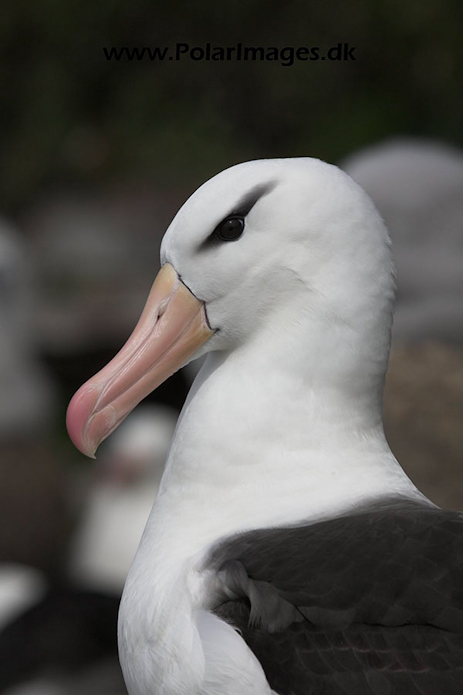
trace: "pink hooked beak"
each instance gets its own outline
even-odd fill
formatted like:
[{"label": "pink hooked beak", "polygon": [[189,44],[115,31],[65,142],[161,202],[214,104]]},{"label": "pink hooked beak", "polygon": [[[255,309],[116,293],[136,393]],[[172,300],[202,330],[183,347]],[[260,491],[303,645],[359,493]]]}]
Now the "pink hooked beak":
[{"label": "pink hooked beak", "polygon": [[138,323],[129,339],[116,356],[99,372],[82,386],[75,394],[69,404],[66,417],[67,430],[75,446],[87,456],[93,457],[99,444],[112,433],[137,404],[183,365],[187,360],[215,332],[208,326],[204,303],[197,299],[181,281],[172,265],[165,263],[157,275]]}]

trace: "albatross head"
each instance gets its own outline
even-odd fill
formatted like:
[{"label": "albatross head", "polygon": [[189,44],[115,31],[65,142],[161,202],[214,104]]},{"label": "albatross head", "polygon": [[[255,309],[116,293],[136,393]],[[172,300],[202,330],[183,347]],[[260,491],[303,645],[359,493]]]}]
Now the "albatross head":
[{"label": "albatross head", "polygon": [[231,167],[206,182],[183,205],[168,228],[161,247],[161,267],[137,327],[118,355],[76,393],[68,408],[67,423],[71,438],[83,453],[92,456],[100,442],[111,433],[139,401],[188,361],[210,351],[239,352],[254,344],[259,349],[274,350],[309,379],[329,385],[347,383],[351,389],[366,386],[380,395],[388,355],[393,295],[393,265],[387,232],[370,199],[358,185],[336,167],[311,158],[251,161]]}]

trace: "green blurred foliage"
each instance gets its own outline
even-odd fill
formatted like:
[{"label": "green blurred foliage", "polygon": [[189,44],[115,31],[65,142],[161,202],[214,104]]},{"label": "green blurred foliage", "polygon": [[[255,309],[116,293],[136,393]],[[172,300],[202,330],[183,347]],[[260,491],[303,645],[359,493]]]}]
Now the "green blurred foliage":
[{"label": "green blurred foliage", "polygon": [[[255,157],[314,155],[334,162],[353,150],[391,134],[427,135],[463,145],[462,52],[463,4],[448,0],[388,0],[324,1],[257,1],[218,3],[205,0],[159,4],[140,0],[67,3],[63,0],[23,1],[4,0],[0,12],[1,154],[0,184],[2,209],[14,212],[47,186],[58,183],[85,186],[105,185],[114,181],[149,179],[164,186],[196,185],[206,177],[238,161]],[[202,46],[208,41],[215,45],[318,46],[325,48],[344,41],[356,47],[356,62],[301,62],[289,67],[269,62],[193,62],[106,61],[102,46],[174,46],[177,41]]]}]

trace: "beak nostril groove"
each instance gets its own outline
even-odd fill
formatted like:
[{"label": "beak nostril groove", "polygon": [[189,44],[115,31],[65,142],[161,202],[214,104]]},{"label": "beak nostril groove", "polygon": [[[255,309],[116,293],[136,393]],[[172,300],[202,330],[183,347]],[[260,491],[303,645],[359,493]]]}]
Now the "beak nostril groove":
[{"label": "beak nostril groove", "polygon": [[157,311],[158,318],[161,318],[164,313],[166,312],[167,306],[169,302],[169,299],[166,299],[162,301],[158,308],[158,313]]}]

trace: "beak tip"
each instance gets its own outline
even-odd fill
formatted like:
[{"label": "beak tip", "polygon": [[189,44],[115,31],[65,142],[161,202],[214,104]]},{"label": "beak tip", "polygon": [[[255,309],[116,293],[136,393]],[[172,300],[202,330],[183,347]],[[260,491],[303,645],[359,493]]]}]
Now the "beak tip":
[{"label": "beak tip", "polygon": [[99,445],[100,441],[90,441],[86,431],[89,415],[92,411],[98,394],[93,389],[89,390],[84,384],[76,393],[71,400],[67,409],[66,416],[66,426],[70,439],[78,450],[87,457],[95,459],[95,453]]}]

